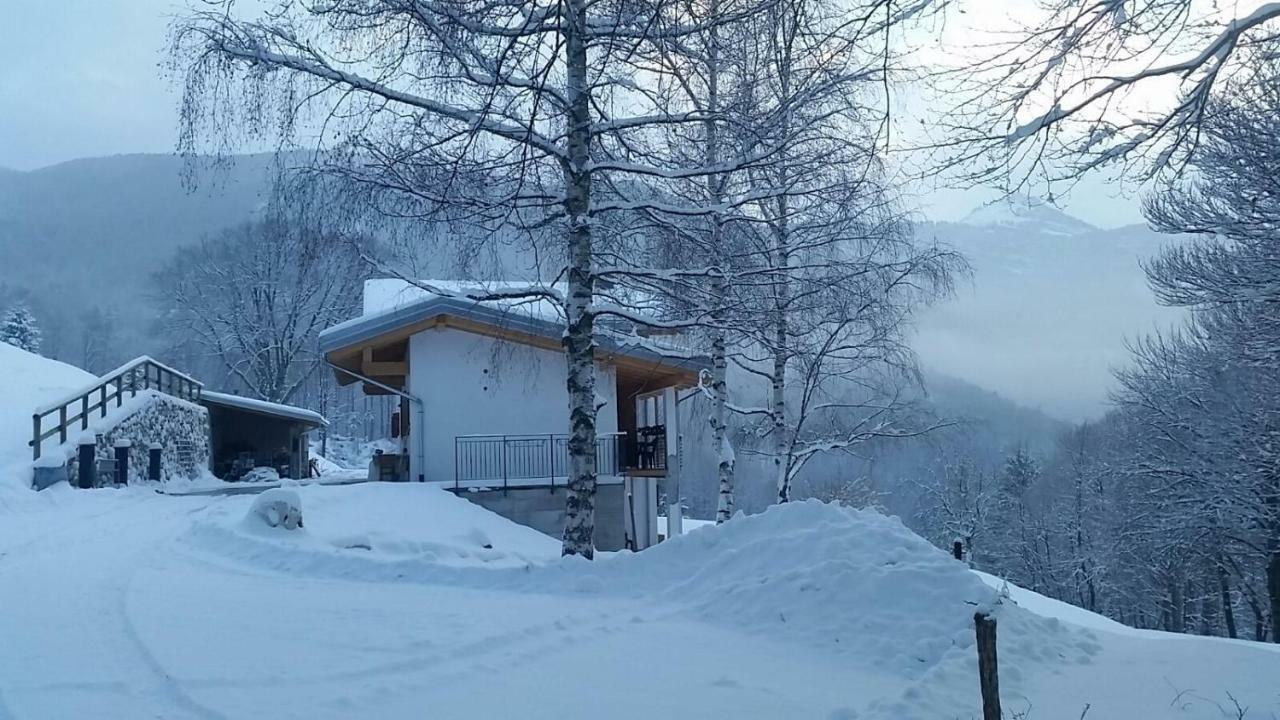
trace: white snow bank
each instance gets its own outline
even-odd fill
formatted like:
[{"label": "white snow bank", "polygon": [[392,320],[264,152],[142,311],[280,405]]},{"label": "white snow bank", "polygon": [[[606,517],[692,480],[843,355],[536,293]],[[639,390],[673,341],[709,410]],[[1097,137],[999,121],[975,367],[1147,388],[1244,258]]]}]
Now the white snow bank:
[{"label": "white snow bank", "polygon": [[1127,634],[1141,634],[1145,632],[1128,626],[1106,617],[1067,603],[1044,596],[1008,582],[1003,579],[974,569],[974,574],[990,587],[999,591],[1007,591],[1009,600],[1013,603],[1043,617],[1056,618],[1064,622],[1090,629]]},{"label": "white snow bank", "polygon": [[591,568],[603,587],[639,586],[655,596],[678,598],[703,620],[753,632],[786,637],[862,658],[875,658],[876,667],[913,675],[928,672],[948,660],[958,660],[964,667],[973,662],[973,615],[980,610],[993,610],[1010,633],[1001,650],[1015,665],[1026,666],[1048,661],[1084,662],[1098,648],[1089,632],[1036,616],[1008,603],[997,607],[998,593],[949,556],[906,528],[899,520],[878,513],[809,501],[768,508],[766,512],[687,533],[643,552],[602,562]]},{"label": "white snow bank", "polygon": [[0,486],[29,488],[32,432],[32,413],[38,408],[60,400],[68,394],[92,381],[95,376],[71,365],[30,353],[4,343],[0,343]]},{"label": "white snow bank", "polygon": [[[836,653],[854,665],[871,662],[877,670],[905,677],[963,682],[976,671],[973,632],[974,612],[994,609],[1001,624],[1001,658],[1011,666],[1007,681],[1016,690],[1019,674],[1045,665],[1087,663],[1099,647],[1090,631],[1036,615],[1012,604],[998,605],[999,594],[962,564],[906,529],[897,519],[813,501],[774,507],[761,514],[695,530],[640,553],[617,553],[590,563],[579,558],[559,559],[559,541],[517,525],[430,485],[373,484],[346,488],[306,488],[308,538],[261,538],[238,532],[233,524],[215,518],[200,524],[188,539],[196,547],[283,572],[375,582],[405,582],[571,595],[621,596],[666,606],[682,615],[737,631],[790,641]],[[927,681],[900,701],[946,713],[947,699],[930,700]],[[900,717],[896,697],[879,709],[882,717]]]},{"label": "white snow bank", "polygon": [[[811,717],[908,720],[979,717],[972,619],[976,609],[992,607],[1000,594],[986,580],[885,516],[815,503],[795,503],[697,530],[640,553],[615,553],[591,562],[559,558],[559,542],[512,523],[430,485],[373,484],[347,487],[303,487],[297,491],[307,509],[305,532],[253,532],[240,522],[251,498],[211,498],[176,542],[154,543],[171,555],[131,592],[145,606],[136,616],[179,673],[191,675],[191,693],[227,708],[240,695],[194,683],[241,667],[245,689],[287,693],[316,717],[348,717],[353,706],[380,717],[417,717],[425,701],[441,717],[499,717],[511,709],[490,691],[496,675],[512,686],[527,716],[585,718],[616,702],[619,717]],[[1273,681],[1280,658],[1271,650],[1194,638],[1175,643],[1094,630],[1038,613],[1070,614],[1011,587],[1012,598],[993,607],[999,622],[1001,689],[1009,716],[1215,720],[1229,693],[1264,718],[1277,707]],[[291,637],[306,638],[303,651],[278,652],[278,618],[243,612],[216,614],[252,602],[290,609]],[[189,647],[214,645],[238,631],[228,648],[191,662]],[[218,624],[188,622],[192,607],[205,607]],[[324,705],[325,692],[346,704]],[[190,596],[174,604],[175,591]]]},{"label": "white snow bank", "polygon": [[247,498],[229,498],[193,527],[187,541],[198,547],[281,570],[368,580],[411,577],[436,577],[443,569],[474,567],[522,567],[559,558],[560,542],[529,528],[520,526],[433,485],[415,484],[368,483],[336,487],[313,484],[294,488],[307,507],[306,534],[265,538],[246,532],[238,520],[251,501]]}]

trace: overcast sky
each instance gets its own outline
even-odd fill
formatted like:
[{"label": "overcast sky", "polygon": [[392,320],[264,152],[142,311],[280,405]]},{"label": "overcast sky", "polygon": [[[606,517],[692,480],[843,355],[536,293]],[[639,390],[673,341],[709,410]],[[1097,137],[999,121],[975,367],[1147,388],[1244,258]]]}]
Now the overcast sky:
[{"label": "overcast sky", "polygon": [[[186,0],[5,0],[7,18],[0,26],[0,167],[30,170],[78,158],[128,153],[174,151],[176,135],[177,91],[164,69],[168,28],[171,20],[189,6]],[[1108,227],[1141,222],[1134,196],[1119,185],[1096,178],[1083,183],[1065,199],[1066,210],[1094,224]],[[911,203],[930,218],[954,219],[995,196],[994,192],[948,190],[926,186],[910,187]],[[968,7],[987,8],[984,14],[1003,16],[1002,6],[1026,5],[1032,0],[991,0]]]}]

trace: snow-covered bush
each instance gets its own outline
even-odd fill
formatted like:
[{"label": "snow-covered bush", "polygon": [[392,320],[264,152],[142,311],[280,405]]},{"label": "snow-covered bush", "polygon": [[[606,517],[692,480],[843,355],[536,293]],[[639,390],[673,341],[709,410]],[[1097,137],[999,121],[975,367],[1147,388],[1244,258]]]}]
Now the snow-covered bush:
[{"label": "snow-covered bush", "polygon": [[256,526],[263,523],[270,528],[283,527],[289,531],[303,527],[301,500],[296,490],[289,488],[272,488],[258,495],[245,518],[245,524]]}]

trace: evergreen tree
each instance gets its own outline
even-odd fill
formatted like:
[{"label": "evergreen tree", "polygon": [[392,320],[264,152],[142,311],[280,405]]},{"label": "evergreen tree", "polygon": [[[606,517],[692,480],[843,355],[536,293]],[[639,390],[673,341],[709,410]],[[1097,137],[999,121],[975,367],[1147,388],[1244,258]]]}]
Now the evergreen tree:
[{"label": "evergreen tree", "polygon": [[31,353],[38,353],[41,345],[42,334],[31,311],[25,305],[19,304],[10,308],[0,322],[0,341],[14,346]]}]

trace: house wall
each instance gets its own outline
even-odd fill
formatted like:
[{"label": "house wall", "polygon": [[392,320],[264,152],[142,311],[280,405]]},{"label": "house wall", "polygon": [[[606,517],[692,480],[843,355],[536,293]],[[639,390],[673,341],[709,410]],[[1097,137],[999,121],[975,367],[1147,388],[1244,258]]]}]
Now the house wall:
[{"label": "house wall", "polygon": [[[410,340],[408,392],[423,401],[423,414],[410,410],[411,477],[434,482],[453,482],[455,473],[454,437],[465,435],[565,434],[569,429],[566,362],[563,353],[491,338],[451,328],[437,328],[416,334]],[[598,433],[617,432],[616,377],[612,368],[597,365],[596,393],[605,403],[598,415]],[[425,454],[420,464],[417,444],[423,441]]]}]

